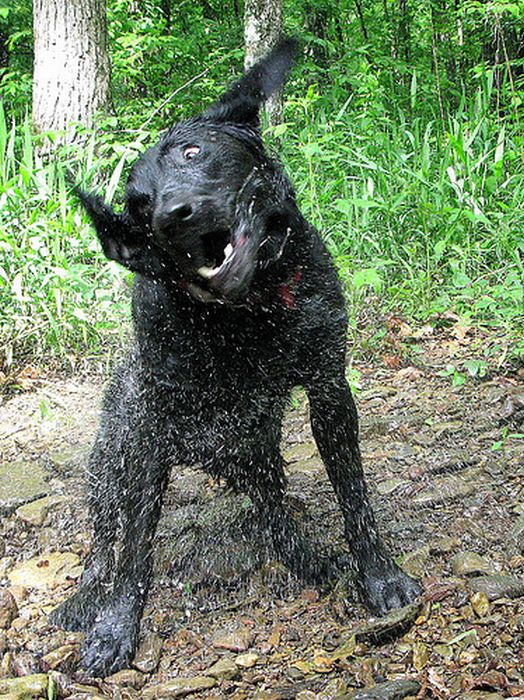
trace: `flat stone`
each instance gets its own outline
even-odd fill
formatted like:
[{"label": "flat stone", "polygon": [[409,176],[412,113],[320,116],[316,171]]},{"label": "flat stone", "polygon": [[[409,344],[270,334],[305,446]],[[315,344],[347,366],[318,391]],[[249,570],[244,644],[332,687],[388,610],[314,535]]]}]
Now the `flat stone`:
[{"label": "flat stone", "polygon": [[433,480],[431,485],[425,490],[413,497],[412,504],[421,507],[426,507],[444,503],[451,502],[477,492],[478,484],[475,480],[452,475]]},{"label": "flat stone", "polygon": [[44,522],[48,514],[52,509],[66,500],[64,496],[54,495],[38,499],[17,508],[16,515],[25,522],[34,526],[41,526]]},{"label": "flat stone", "polygon": [[320,472],[325,468],[319,458],[315,459],[313,458],[298,461],[289,464],[288,469],[290,473],[313,474]]},{"label": "flat stone", "polygon": [[234,660],[229,657],[225,657],[220,659],[206,671],[206,674],[218,680],[231,680],[239,676],[240,671]]},{"label": "flat stone", "polygon": [[496,575],[483,576],[471,579],[468,583],[469,588],[475,593],[484,593],[490,602],[499,598],[518,598],[524,596],[524,579],[513,575],[495,574]]},{"label": "flat stone", "polygon": [[426,545],[406,554],[406,555],[402,561],[401,567],[405,572],[414,577],[419,578],[423,577],[425,575],[430,556],[430,549],[428,545]]},{"label": "flat stone", "polygon": [[55,552],[39,556],[23,562],[14,567],[8,575],[11,585],[19,585],[29,588],[45,589],[52,588],[69,580],[78,578],[81,573],[80,559],[78,555],[68,552],[63,553]]},{"label": "flat stone", "polygon": [[337,700],[401,700],[406,697],[411,696],[416,696],[420,689],[420,683],[412,679],[398,679],[396,680],[380,683],[373,687],[356,690],[340,696]]},{"label": "flat stone", "polygon": [[512,527],[508,535],[509,544],[511,548],[515,549],[519,553],[524,553],[524,515],[520,515]]},{"label": "flat stone", "polygon": [[243,625],[239,625],[235,630],[227,633],[220,633],[214,638],[212,643],[215,648],[227,649],[228,650],[238,652],[246,651],[252,644],[254,640],[254,636],[251,630]]},{"label": "flat stone", "polygon": [[29,591],[23,586],[15,585],[17,586],[10,586],[8,589],[13,596],[18,606],[25,601],[29,594]]},{"label": "flat stone", "polygon": [[446,535],[441,535],[436,537],[429,542],[430,552],[436,554],[445,554],[451,552],[459,546],[459,540],[454,537]]},{"label": "flat stone", "polygon": [[12,621],[18,616],[18,607],[15,599],[12,593],[8,590],[2,589],[0,592],[0,629],[8,629],[11,625]]},{"label": "flat stone", "polygon": [[48,677],[46,674],[35,674],[16,678],[0,679],[0,696],[7,695],[13,698],[20,698],[20,700],[28,698],[34,698],[47,697]]},{"label": "flat stone", "polygon": [[313,457],[318,456],[317,448],[314,442],[307,442],[298,444],[286,450],[283,454],[285,461],[290,463],[303,461],[304,460],[308,460]]},{"label": "flat stone", "polygon": [[245,668],[251,668],[256,664],[259,659],[259,655],[253,652],[247,652],[249,653],[242,654],[236,657],[234,661],[236,665]]},{"label": "flat stone", "polygon": [[457,576],[470,576],[476,574],[494,574],[495,571],[492,565],[483,557],[475,552],[469,551],[460,551],[452,558],[451,563],[453,573]]},{"label": "flat stone", "polygon": [[138,671],[132,669],[126,668],[110,676],[105,678],[105,681],[124,687],[139,689],[144,685],[145,679],[144,675]]},{"label": "flat stone", "polygon": [[71,670],[72,667],[76,665],[80,657],[78,645],[68,644],[57,648],[51,651],[42,657],[42,669],[47,671],[52,670]]},{"label": "flat stone", "polygon": [[388,495],[393,493],[402,487],[408,486],[410,482],[402,479],[396,478],[392,478],[378,483],[376,487],[377,492],[381,495]]},{"label": "flat stone", "polygon": [[198,676],[191,678],[176,678],[161,684],[145,688],[142,692],[142,699],[147,700],[158,698],[175,698],[184,697],[190,694],[211,689],[217,684],[217,680],[206,676]]},{"label": "flat stone", "polygon": [[0,514],[7,515],[16,510],[19,506],[37,499],[47,494],[49,487],[45,480],[47,475],[44,469],[36,464],[27,462],[0,463]]},{"label": "flat stone", "polygon": [[372,620],[367,624],[359,628],[355,632],[355,640],[358,642],[364,642],[374,644],[380,644],[388,640],[399,636],[404,633],[412,626],[419,614],[422,605],[418,601],[409,605],[393,610],[383,617]]},{"label": "flat stone", "polygon": [[148,673],[155,671],[159,664],[161,656],[163,644],[163,639],[158,635],[154,633],[148,633],[140,643],[132,665],[141,672]]}]

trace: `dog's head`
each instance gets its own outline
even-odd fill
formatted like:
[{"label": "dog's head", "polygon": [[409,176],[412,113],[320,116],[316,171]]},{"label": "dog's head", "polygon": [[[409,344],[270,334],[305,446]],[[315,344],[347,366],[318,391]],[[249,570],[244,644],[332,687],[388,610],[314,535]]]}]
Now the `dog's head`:
[{"label": "dog's head", "polygon": [[213,105],[199,116],[177,124],[166,133],[157,145],[147,151],[135,164],[127,185],[125,211],[118,215],[97,196],[80,192],[80,197],[95,225],[106,255],[132,269],[154,275],[162,268],[164,274],[172,274],[183,282],[194,296],[203,301],[236,301],[247,294],[255,274],[281,255],[290,233],[290,221],[293,199],[289,183],[265,152],[259,130],[259,110],[264,101],[283,86],[293,62],[295,42],[283,39],[264,60],[256,64]]}]

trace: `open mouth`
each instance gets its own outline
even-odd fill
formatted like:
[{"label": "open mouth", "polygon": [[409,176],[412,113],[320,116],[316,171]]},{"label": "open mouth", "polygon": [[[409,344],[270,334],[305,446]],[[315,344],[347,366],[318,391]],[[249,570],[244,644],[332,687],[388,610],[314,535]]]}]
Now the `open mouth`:
[{"label": "open mouth", "polygon": [[203,235],[201,239],[205,261],[205,264],[197,269],[197,273],[202,277],[206,279],[210,279],[216,275],[231,259],[234,254],[234,249],[230,239],[230,232],[226,230],[219,230]]}]

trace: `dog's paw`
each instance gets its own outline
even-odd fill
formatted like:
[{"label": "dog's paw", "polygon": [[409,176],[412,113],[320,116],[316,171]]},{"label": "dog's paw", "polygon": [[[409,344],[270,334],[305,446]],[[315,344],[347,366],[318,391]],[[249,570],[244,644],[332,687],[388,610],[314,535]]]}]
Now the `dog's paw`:
[{"label": "dog's paw", "polygon": [[49,616],[50,623],[56,626],[69,631],[80,631],[84,632],[90,629],[93,625],[102,603],[102,597],[98,588],[84,587],[86,588],[80,588],[69,598],[51,612]]},{"label": "dog's paw", "polygon": [[139,628],[140,616],[133,607],[119,604],[110,608],[104,608],[99,614],[93,626],[87,635],[82,651],[80,666],[93,677],[106,677],[128,666],[134,655],[136,648]]},{"label": "dog's paw", "polygon": [[383,615],[396,608],[400,608],[413,602],[419,597],[422,591],[420,584],[405,573],[392,561],[386,561],[379,565],[360,573],[358,580],[358,585],[363,602],[374,614]]}]

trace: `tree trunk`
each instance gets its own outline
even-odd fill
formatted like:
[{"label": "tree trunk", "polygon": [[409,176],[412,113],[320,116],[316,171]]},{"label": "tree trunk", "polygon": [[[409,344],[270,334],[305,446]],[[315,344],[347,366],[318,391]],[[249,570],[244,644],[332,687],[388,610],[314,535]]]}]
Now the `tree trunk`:
[{"label": "tree trunk", "polygon": [[[110,66],[107,48],[106,0],[33,0],[34,40],[33,116],[33,124],[36,132],[57,131],[62,133],[54,144],[75,141],[75,123],[88,128],[93,127],[95,115],[101,112],[107,112],[110,106]],[[48,152],[53,146],[48,142],[42,149]]]},{"label": "tree trunk", "polygon": [[[249,68],[272,48],[282,33],[282,0],[245,0],[244,15],[245,61],[245,69]],[[281,92],[270,97],[266,105],[266,111],[271,125],[275,125],[281,122],[283,102]]]},{"label": "tree trunk", "polygon": [[1,31],[0,32],[0,68],[6,68],[9,64],[9,52],[7,46],[8,35]]}]

